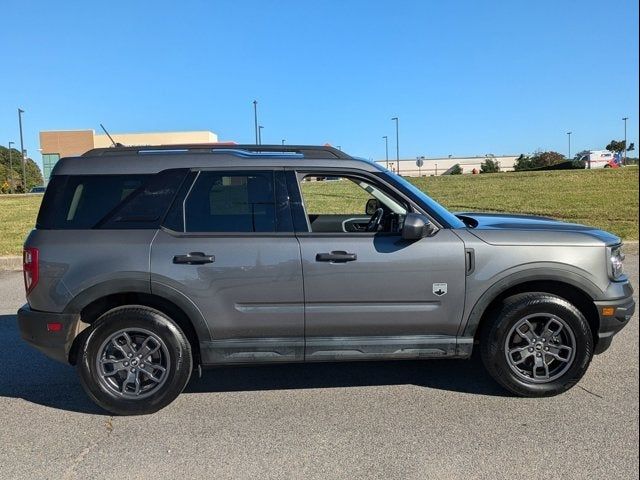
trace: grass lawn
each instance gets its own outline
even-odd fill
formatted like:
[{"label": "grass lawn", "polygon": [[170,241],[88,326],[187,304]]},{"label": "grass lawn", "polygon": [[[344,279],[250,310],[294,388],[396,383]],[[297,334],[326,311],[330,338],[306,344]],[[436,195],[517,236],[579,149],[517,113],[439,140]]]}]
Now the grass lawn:
[{"label": "grass lawn", "polygon": [[[610,231],[627,240],[638,240],[638,168],[628,167],[623,169],[609,170],[582,170],[449,176],[413,179],[415,184],[452,211],[470,210],[534,214],[548,216],[563,220],[591,225]],[[42,196],[38,195],[16,196],[0,195],[0,255],[20,255],[23,241],[29,230],[33,227]],[[309,182],[303,184],[305,199],[312,213],[363,212],[366,196],[345,182],[332,181],[328,182]]]},{"label": "grass lawn", "polygon": [[0,195],[0,256],[13,255],[21,255],[23,242],[28,232],[33,228],[40,204],[42,199],[42,195]]}]

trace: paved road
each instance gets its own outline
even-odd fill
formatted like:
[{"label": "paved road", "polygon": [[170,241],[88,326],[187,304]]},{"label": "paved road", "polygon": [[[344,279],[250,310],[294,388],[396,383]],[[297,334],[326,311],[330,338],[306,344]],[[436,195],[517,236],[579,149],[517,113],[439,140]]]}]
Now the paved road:
[{"label": "paved road", "polygon": [[[609,352],[596,358],[580,385],[558,398],[532,400],[509,397],[487,377],[477,361],[445,361],[232,368],[211,370],[200,380],[194,380],[174,404],[151,417],[112,417],[92,405],[82,392],[72,368],[51,361],[19,341],[14,312],[22,302],[22,281],[19,273],[0,273],[0,454],[0,478],[112,478],[125,475],[129,478],[304,478],[638,478],[638,317],[617,338]],[[629,255],[626,264],[638,286],[638,257]]]}]

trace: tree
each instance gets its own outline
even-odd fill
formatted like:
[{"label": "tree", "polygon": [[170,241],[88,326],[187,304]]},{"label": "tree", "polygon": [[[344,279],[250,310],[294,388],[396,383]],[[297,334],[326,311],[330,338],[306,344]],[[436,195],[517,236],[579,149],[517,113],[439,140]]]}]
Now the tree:
[{"label": "tree", "polygon": [[526,156],[522,153],[514,163],[514,170],[518,171],[536,169],[551,166],[565,161],[565,157],[560,153],[553,151],[539,151],[530,156]]},{"label": "tree", "polygon": [[523,154],[520,154],[519,156],[514,163],[514,169],[515,171],[519,171],[528,170],[532,168],[531,166],[531,162],[530,157]]},{"label": "tree", "polygon": [[616,153],[620,153],[624,152],[626,148],[625,141],[623,140],[619,141],[615,140],[613,140],[606,146],[606,150]]},{"label": "tree", "polygon": [[[26,190],[22,184],[22,155],[16,148],[11,148],[11,160],[10,158],[9,149],[0,145],[0,185],[6,184],[10,185],[12,176],[14,185],[13,188],[14,191],[26,191],[35,186],[43,185],[44,181],[39,166],[31,159],[27,157],[25,166],[26,180]],[[10,164],[14,167],[10,170]]]},{"label": "tree", "polygon": [[456,164],[449,169],[449,174],[452,175],[459,175],[463,173],[462,169],[459,164]]},{"label": "tree", "polygon": [[481,165],[480,169],[480,173],[496,173],[500,172],[500,165],[499,161],[496,160],[491,158],[487,158]]}]

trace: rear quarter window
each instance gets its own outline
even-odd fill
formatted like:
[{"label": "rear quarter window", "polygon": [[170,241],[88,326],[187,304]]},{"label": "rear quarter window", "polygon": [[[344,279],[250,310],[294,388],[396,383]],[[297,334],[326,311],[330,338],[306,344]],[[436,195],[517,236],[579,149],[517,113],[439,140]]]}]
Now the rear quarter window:
[{"label": "rear quarter window", "polygon": [[141,187],[152,176],[140,174],[131,175],[96,175],[54,176],[47,187],[36,225],[37,228],[52,229],[87,229],[94,228],[102,219]]}]

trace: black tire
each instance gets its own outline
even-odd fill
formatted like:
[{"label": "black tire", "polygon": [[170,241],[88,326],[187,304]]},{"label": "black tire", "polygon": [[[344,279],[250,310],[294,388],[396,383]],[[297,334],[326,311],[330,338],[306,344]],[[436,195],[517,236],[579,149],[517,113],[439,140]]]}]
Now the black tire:
[{"label": "black tire", "polygon": [[[191,346],[184,332],[166,315],[149,307],[133,305],[113,309],[101,316],[93,325],[79,353],[77,368],[82,386],[91,399],[102,408],[116,415],[137,415],[153,413],[167,406],[182,392],[190,378],[193,365]],[[155,382],[140,368],[136,371],[136,382],[129,382],[118,389],[118,379],[124,377],[128,380],[129,371],[134,371],[133,361],[124,363],[127,359],[125,353],[131,349],[123,342],[122,359],[110,360],[104,354],[106,347],[116,351],[113,335],[122,335],[123,331],[127,333],[132,345],[144,353],[151,352],[150,346],[159,348],[153,355],[158,358],[156,369],[164,368],[164,372],[160,370],[154,370],[153,374],[163,380]],[[100,371],[105,369],[101,362],[111,363],[117,361],[119,368],[117,373],[106,376]],[[147,345],[148,350],[142,350],[143,345],[135,343],[135,338],[143,338],[146,333],[151,340]],[[145,392],[130,392],[131,386],[138,389],[142,383],[149,390]],[[133,359],[138,367],[146,366],[136,359],[134,354]],[[149,354],[147,368],[152,364],[152,358]],[[163,360],[166,368],[161,367]],[[110,354],[110,358],[116,357]]]},{"label": "black tire", "polygon": [[[585,373],[593,356],[593,336],[588,322],[579,310],[565,299],[543,292],[532,292],[509,297],[481,331],[480,346],[482,361],[492,377],[505,388],[516,395],[528,397],[539,397],[552,396],[565,392],[576,384]],[[558,323],[555,327],[562,326],[558,331],[563,333],[552,336],[554,343],[561,335],[575,342],[573,353],[562,353],[562,360],[547,356],[544,350],[551,348],[558,352],[556,344],[546,343],[548,335],[541,334],[535,335],[536,329],[532,330],[534,339],[527,339],[514,328],[527,329],[522,322],[529,317],[535,326],[537,319],[560,319],[563,325]],[[542,357],[546,366],[532,366],[531,378],[526,378],[526,365],[537,365],[535,356]],[[509,351],[525,350],[524,354],[512,353],[512,361],[508,361]],[[514,339],[521,339],[522,347],[508,343]],[[550,364],[557,370],[557,378],[550,374]],[[534,378],[537,373],[542,373],[541,378]],[[545,369],[548,380],[544,379]],[[519,361],[521,365],[513,365]]]}]

